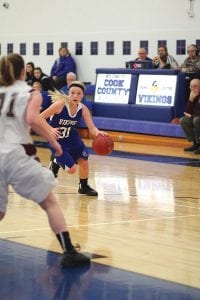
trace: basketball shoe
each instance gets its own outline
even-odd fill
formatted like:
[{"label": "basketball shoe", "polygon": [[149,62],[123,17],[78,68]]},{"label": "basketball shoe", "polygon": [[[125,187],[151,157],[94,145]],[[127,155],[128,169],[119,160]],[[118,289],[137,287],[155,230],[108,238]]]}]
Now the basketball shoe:
[{"label": "basketball shoe", "polygon": [[96,191],[88,185],[84,186],[84,187],[80,185],[79,186],[78,192],[81,194],[83,194],[89,196],[98,196],[98,192]]},{"label": "basketball shoe", "polygon": [[51,157],[51,162],[50,160],[49,168],[53,173],[55,178],[59,177],[58,176],[58,172],[60,168],[60,167],[57,163],[55,158]]},{"label": "basketball shoe", "polygon": [[187,152],[192,152],[198,149],[199,145],[195,143],[193,143],[192,146],[191,146],[184,148],[184,151]]},{"label": "basketball shoe", "polygon": [[64,252],[61,262],[61,266],[64,268],[72,267],[76,267],[88,265],[90,264],[90,258],[82,253],[78,252],[74,247],[72,250],[68,252]]}]

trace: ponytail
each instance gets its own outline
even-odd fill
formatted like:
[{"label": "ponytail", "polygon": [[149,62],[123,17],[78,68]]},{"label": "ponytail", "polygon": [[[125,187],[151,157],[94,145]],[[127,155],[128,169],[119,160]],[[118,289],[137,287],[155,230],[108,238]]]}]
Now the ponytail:
[{"label": "ponytail", "polygon": [[24,61],[22,57],[20,55],[16,54],[10,54],[6,56],[3,56],[0,60],[0,86],[9,86],[13,84],[14,82],[20,78],[21,72],[24,68]]}]

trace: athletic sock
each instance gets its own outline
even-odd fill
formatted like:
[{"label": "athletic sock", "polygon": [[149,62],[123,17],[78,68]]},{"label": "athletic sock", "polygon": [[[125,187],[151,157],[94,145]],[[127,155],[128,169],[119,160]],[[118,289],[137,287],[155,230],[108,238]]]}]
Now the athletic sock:
[{"label": "athletic sock", "polygon": [[73,248],[74,250],[74,247],[71,242],[71,238],[70,237],[69,232],[65,231],[67,232],[63,232],[56,234],[56,236],[61,246],[64,251],[64,252],[68,252],[72,250]]},{"label": "athletic sock", "polygon": [[86,187],[88,184],[88,178],[84,179],[80,179],[80,184],[82,188]]}]

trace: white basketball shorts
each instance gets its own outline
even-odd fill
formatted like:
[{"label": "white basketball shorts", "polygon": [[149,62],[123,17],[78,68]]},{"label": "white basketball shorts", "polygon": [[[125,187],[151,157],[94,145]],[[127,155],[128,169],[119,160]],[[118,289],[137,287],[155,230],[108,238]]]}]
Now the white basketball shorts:
[{"label": "white basketball shorts", "polygon": [[11,185],[15,191],[17,193],[23,197],[34,201],[38,203],[42,202],[57,183],[57,181],[54,177],[52,172],[47,168],[43,166],[37,161],[33,157],[26,155],[25,151],[23,146],[19,145],[14,148],[12,147],[9,151],[9,148],[3,147],[0,148],[0,211],[5,213],[6,209],[8,200],[8,193],[9,185]]}]

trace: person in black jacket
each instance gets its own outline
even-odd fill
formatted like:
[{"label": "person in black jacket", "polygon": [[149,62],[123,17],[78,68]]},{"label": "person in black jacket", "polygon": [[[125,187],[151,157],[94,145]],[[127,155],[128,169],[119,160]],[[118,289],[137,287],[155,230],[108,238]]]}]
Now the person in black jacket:
[{"label": "person in black jacket", "polygon": [[43,91],[54,90],[55,87],[54,86],[53,81],[48,75],[44,74],[41,68],[39,67],[35,67],[33,73],[34,77],[34,81],[40,82],[42,86],[42,89]]},{"label": "person in black jacket", "polygon": [[35,67],[33,62],[30,62],[26,63],[26,74],[25,81],[26,81],[28,85],[32,85],[34,81],[34,77],[33,72]]},{"label": "person in black jacket", "polygon": [[180,120],[180,124],[185,133],[186,136],[188,140],[193,142],[192,146],[185,148],[184,151],[194,152],[196,154],[200,154],[200,80],[198,79],[192,79],[190,83],[190,94],[188,102],[187,102],[185,110],[184,115]]}]

